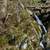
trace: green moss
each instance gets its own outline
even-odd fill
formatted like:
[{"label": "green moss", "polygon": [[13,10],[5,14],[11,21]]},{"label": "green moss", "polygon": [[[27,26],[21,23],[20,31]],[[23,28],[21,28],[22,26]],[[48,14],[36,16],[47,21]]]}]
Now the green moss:
[{"label": "green moss", "polygon": [[0,46],[7,44],[7,40],[4,36],[0,36]]},{"label": "green moss", "polygon": [[34,2],[36,4],[40,2],[42,0],[32,0],[34,5]]},{"label": "green moss", "polygon": [[10,50],[14,50],[13,46],[11,49],[10,47]]},{"label": "green moss", "polygon": [[11,50],[8,48],[6,48],[6,50]]}]

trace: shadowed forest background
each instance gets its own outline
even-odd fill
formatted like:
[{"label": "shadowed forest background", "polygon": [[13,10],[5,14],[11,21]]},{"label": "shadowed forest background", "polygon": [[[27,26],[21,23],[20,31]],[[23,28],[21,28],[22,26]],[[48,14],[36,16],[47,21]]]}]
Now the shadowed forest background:
[{"label": "shadowed forest background", "polygon": [[[22,40],[26,38],[24,37],[27,37],[28,43],[28,45],[26,49],[20,49],[23,50],[41,50],[41,48],[39,46],[39,32],[41,32],[41,30],[40,30],[38,25],[31,15],[28,13],[30,11],[26,9],[28,8],[25,7],[29,6],[33,6],[37,7],[42,6],[40,5],[46,5],[44,3],[42,4],[41,1],[42,0],[0,0],[0,50],[19,50],[19,47],[18,47]],[[48,40],[50,43],[50,33],[49,35],[50,32],[48,34]],[[11,40],[14,36],[15,37],[15,41]],[[31,43],[30,41],[31,38]],[[50,45],[48,45],[49,46],[50,48]],[[50,31],[50,27],[49,30]],[[34,12],[33,11],[33,13],[34,13]],[[35,29],[36,29],[36,30],[35,31]],[[10,43],[10,41],[11,41],[11,42]]]}]

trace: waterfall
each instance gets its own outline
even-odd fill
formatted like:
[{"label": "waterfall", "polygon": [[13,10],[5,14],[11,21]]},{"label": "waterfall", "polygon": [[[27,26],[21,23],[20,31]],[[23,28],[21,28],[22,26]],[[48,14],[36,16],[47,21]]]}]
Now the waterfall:
[{"label": "waterfall", "polygon": [[47,32],[47,31],[45,27],[41,21],[35,13],[35,17],[36,19],[38,24],[43,27],[43,28],[46,34]]},{"label": "waterfall", "polygon": [[41,27],[42,31],[40,39],[41,41],[40,40],[40,45],[42,48],[46,48],[47,43],[45,39],[45,33],[47,33],[47,31],[45,27],[41,21],[36,14],[34,14],[35,16],[36,21],[39,25]]}]

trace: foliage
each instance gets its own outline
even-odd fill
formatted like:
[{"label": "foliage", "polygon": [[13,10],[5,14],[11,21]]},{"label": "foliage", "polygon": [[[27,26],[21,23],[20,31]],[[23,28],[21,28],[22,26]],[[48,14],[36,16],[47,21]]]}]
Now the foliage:
[{"label": "foliage", "polygon": [[42,0],[32,0],[34,5],[34,2],[36,4],[40,2]]},{"label": "foliage", "polygon": [[5,46],[3,45],[7,44],[7,39],[3,36],[4,37],[0,36],[0,46]]},{"label": "foliage", "polygon": [[[33,42],[32,41],[30,46],[28,46],[27,50],[33,50],[33,49],[36,49],[38,47],[38,44],[39,44],[39,34],[41,31],[39,28],[38,24],[36,23],[36,21],[32,18],[32,16],[30,16],[30,14],[27,12],[25,8],[23,10],[22,7],[21,7],[20,2],[22,2],[23,4],[26,7],[26,6],[32,6],[33,4],[36,4],[37,5],[38,2],[40,2],[40,0],[7,0],[7,7],[6,7],[6,16],[4,16],[5,17],[5,23],[2,24],[4,25],[4,30],[7,30],[4,33],[7,33],[4,36],[0,36],[0,45],[5,45],[5,44],[8,44],[8,41],[12,38],[12,35],[14,35],[16,37],[16,44],[18,44],[19,45],[21,42],[27,36],[27,38],[30,38],[31,40],[29,40],[29,44],[31,40],[35,40]],[[34,42],[35,42],[36,46],[34,46]],[[31,39],[32,37],[35,37],[33,39]],[[10,50],[13,50],[13,48],[10,49]],[[9,50],[9,49],[6,49],[6,50]],[[21,1],[19,2],[19,1]],[[32,48],[34,48],[32,49]],[[2,6],[2,5],[1,5]],[[4,7],[4,6],[3,7]],[[2,21],[2,20],[1,20]],[[2,30],[3,31],[3,30]],[[2,33],[1,33],[2,34]],[[33,47],[34,46],[34,47]]]}]

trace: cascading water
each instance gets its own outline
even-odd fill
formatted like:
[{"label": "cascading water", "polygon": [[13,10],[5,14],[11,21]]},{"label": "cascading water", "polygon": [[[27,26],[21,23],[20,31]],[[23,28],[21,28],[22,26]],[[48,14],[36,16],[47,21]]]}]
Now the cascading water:
[{"label": "cascading water", "polygon": [[41,21],[36,14],[34,14],[34,18],[35,18],[37,23],[38,23],[42,30],[41,36],[40,39],[40,46],[45,49],[47,44],[47,41],[46,43],[44,36],[45,38],[45,33],[47,33],[47,31],[45,27]]},{"label": "cascading water", "polygon": [[43,27],[44,30],[47,34],[47,31],[45,27],[41,21],[35,13],[35,17],[36,19],[38,24]]}]

